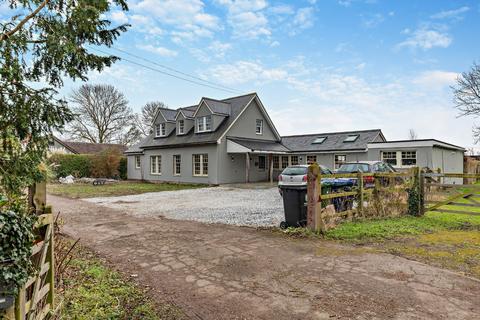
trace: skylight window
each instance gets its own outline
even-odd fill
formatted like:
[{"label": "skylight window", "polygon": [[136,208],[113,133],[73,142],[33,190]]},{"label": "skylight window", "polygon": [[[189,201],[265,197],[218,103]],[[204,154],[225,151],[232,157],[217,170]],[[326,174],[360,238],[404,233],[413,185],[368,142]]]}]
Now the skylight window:
[{"label": "skylight window", "polygon": [[326,137],[318,137],[311,143],[314,144],[321,144],[328,138]]},{"label": "skylight window", "polygon": [[358,139],[359,135],[355,134],[357,135],[348,135],[343,142],[354,142]]}]

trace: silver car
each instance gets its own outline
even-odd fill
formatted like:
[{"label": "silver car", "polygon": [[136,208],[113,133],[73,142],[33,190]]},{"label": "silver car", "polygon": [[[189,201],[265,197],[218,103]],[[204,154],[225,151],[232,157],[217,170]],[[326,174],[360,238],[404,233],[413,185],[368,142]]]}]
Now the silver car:
[{"label": "silver car", "polygon": [[[278,185],[280,193],[282,193],[281,188],[284,186],[290,186],[307,187],[307,179],[308,165],[293,165],[284,169],[282,173],[278,177]],[[322,175],[327,175],[332,174],[332,171],[326,167],[320,165]]]}]

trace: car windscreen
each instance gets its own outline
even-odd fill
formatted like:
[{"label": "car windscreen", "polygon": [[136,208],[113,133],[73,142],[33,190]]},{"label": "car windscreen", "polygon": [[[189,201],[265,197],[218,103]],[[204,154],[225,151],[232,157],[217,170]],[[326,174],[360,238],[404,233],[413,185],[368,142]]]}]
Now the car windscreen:
[{"label": "car windscreen", "polygon": [[331,170],[325,167],[320,167],[322,175],[329,175],[333,174]]},{"label": "car windscreen", "polygon": [[303,175],[307,174],[307,168],[305,167],[287,167],[282,173],[282,175]]},{"label": "car windscreen", "polygon": [[337,172],[340,173],[352,173],[361,171],[362,172],[369,172],[369,166],[368,164],[358,163],[353,163],[349,164],[345,164],[341,165]]}]

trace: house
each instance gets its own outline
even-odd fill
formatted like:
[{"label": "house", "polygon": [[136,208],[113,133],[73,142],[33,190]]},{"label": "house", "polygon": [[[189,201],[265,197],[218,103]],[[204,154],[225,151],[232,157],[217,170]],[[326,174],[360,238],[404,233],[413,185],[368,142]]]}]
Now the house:
[{"label": "house", "polygon": [[52,153],[80,154],[96,154],[104,151],[109,149],[113,149],[117,150],[121,155],[126,151],[127,147],[121,144],[94,143],[65,141],[60,139],[54,136],[49,148],[49,152]]},{"label": "house", "polygon": [[[181,108],[175,110],[163,108],[158,109],[154,122],[154,132],[139,143],[126,151],[128,162],[128,178],[141,180],[216,184],[269,181],[273,181],[283,169],[290,165],[311,163],[315,161],[330,168],[337,168],[344,162],[372,160],[380,160],[384,146],[388,143],[380,129],[287,136],[281,137],[257,94],[253,93],[221,100],[202,98],[197,105]],[[433,147],[429,149],[414,149],[420,155],[424,151],[437,155],[437,151]],[[370,152],[369,146],[378,147],[378,152]]]}]

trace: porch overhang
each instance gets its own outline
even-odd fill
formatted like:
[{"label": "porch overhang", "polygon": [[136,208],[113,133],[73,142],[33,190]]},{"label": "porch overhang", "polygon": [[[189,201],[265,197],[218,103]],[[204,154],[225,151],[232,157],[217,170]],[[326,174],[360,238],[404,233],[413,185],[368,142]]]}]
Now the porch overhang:
[{"label": "porch overhang", "polygon": [[267,141],[248,139],[241,139],[227,138],[227,153],[251,153],[274,154],[285,154],[289,152],[289,150],[279,142],[273,141]]}]

